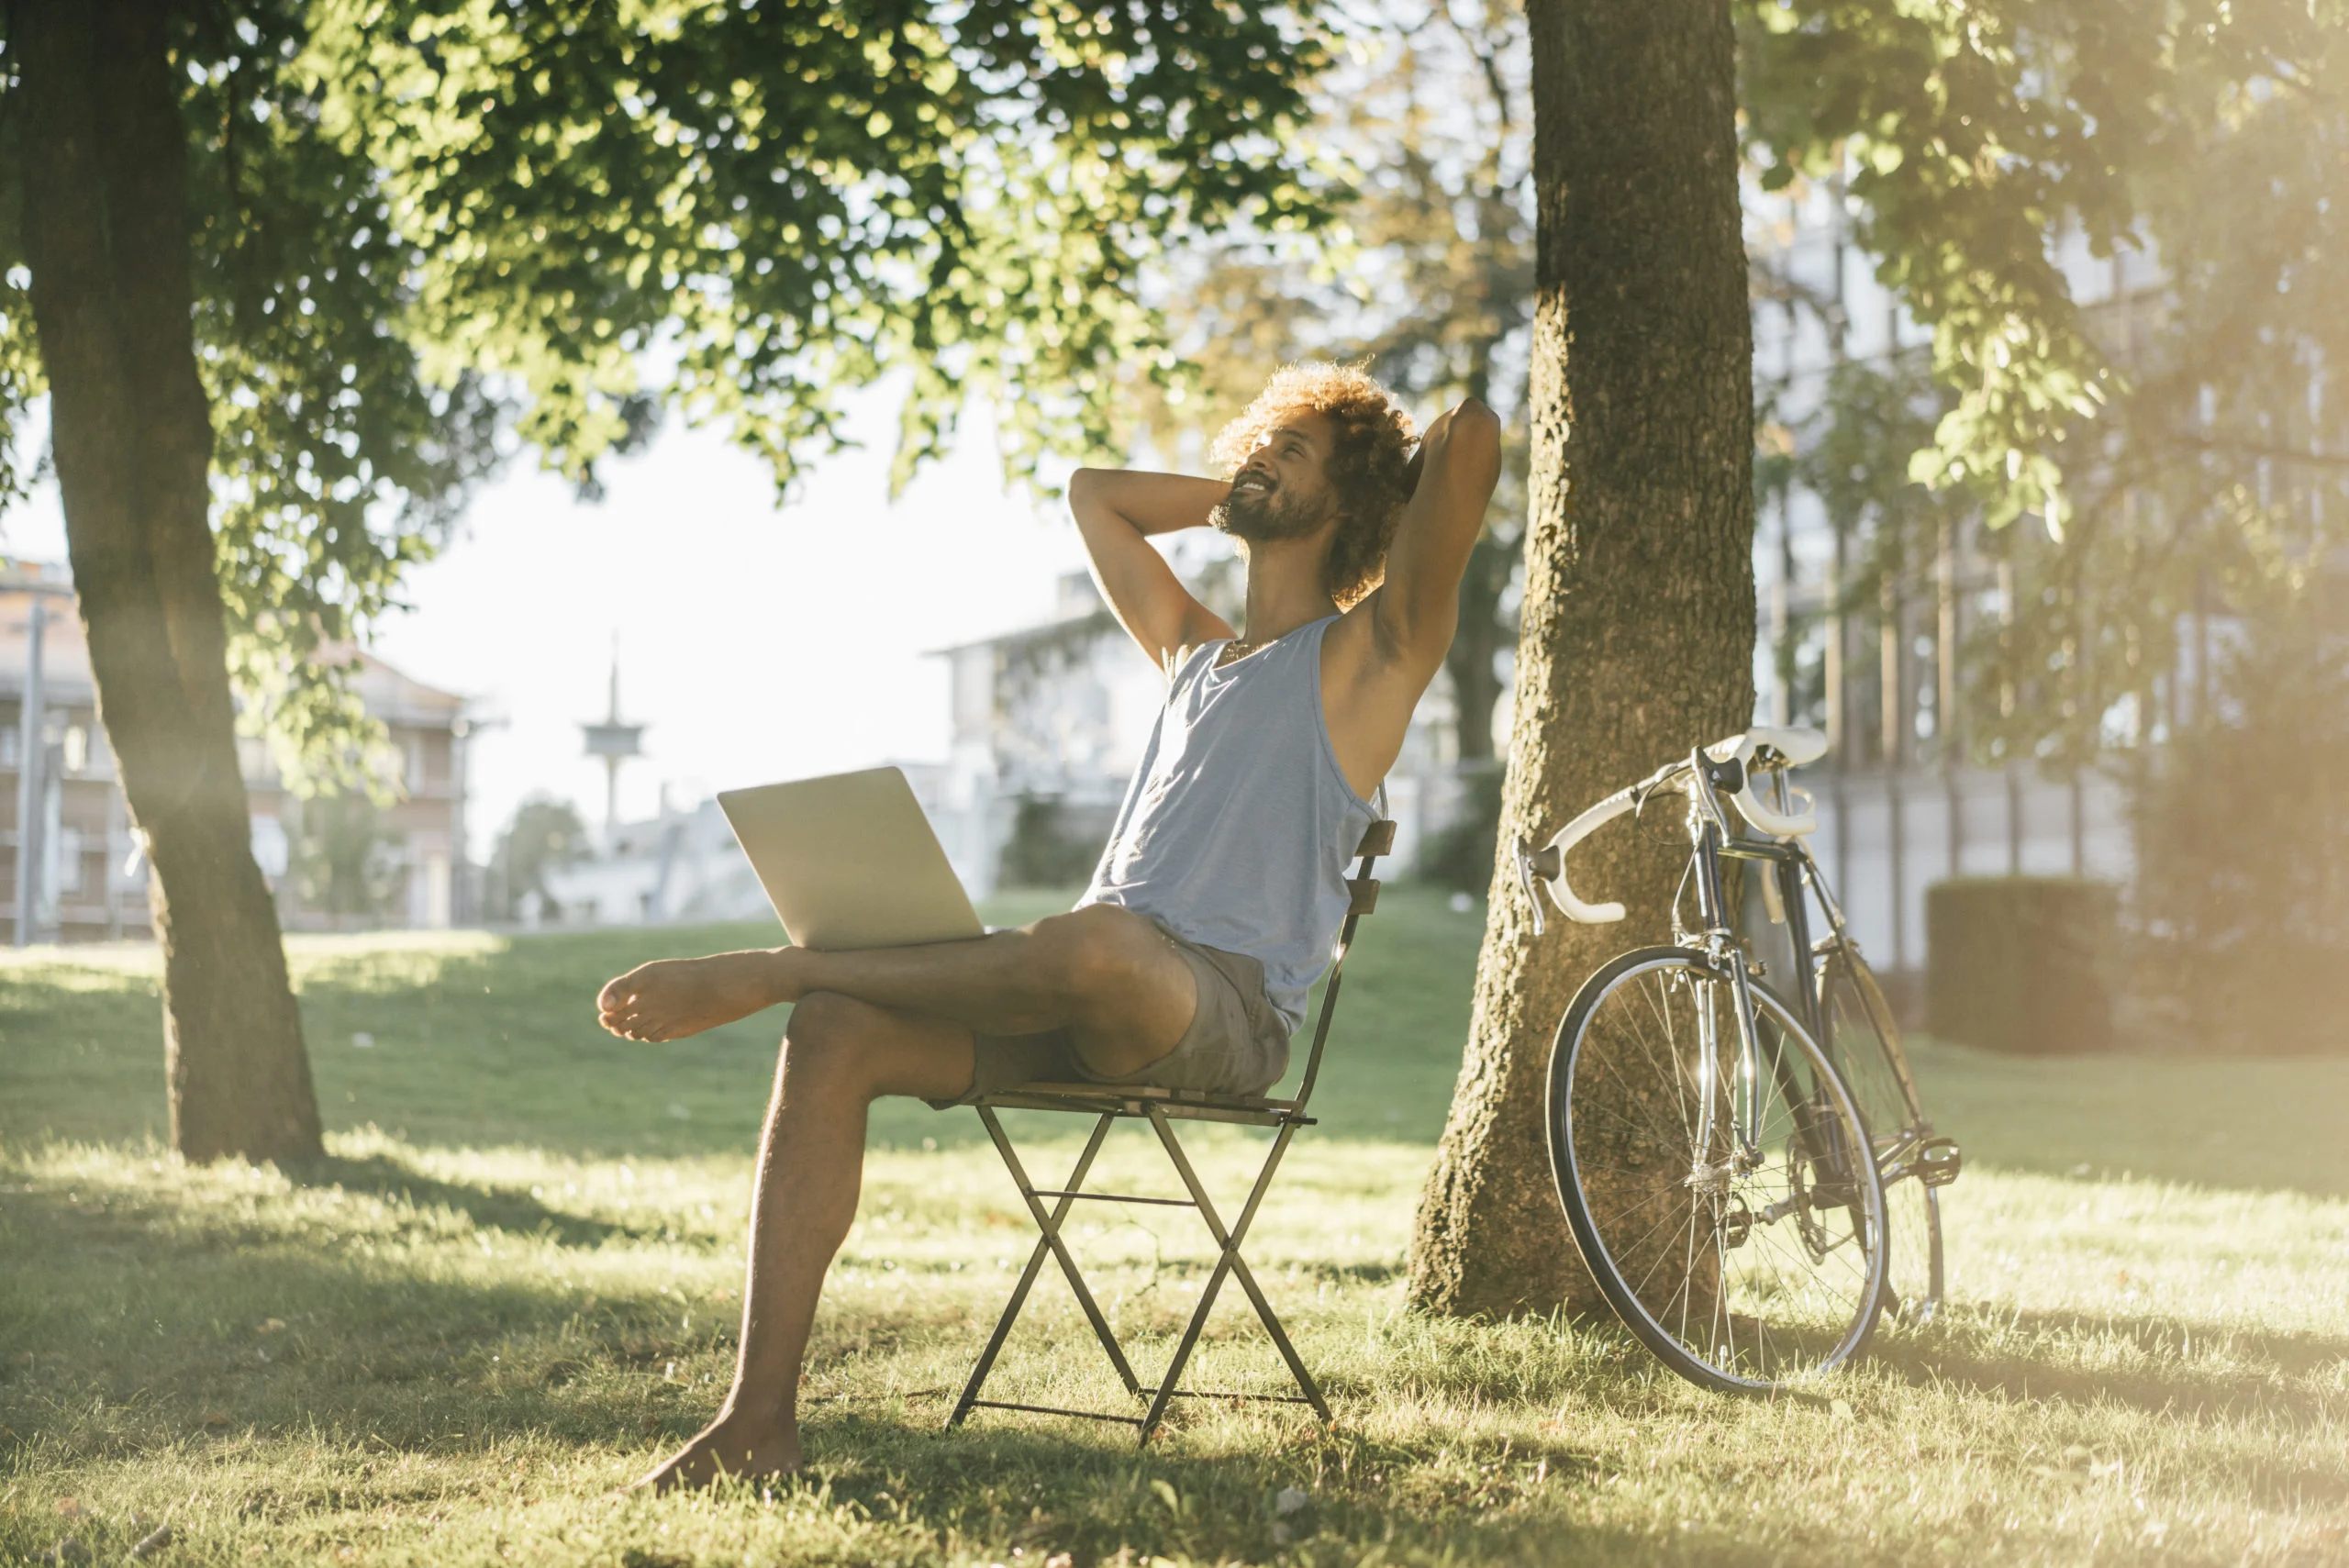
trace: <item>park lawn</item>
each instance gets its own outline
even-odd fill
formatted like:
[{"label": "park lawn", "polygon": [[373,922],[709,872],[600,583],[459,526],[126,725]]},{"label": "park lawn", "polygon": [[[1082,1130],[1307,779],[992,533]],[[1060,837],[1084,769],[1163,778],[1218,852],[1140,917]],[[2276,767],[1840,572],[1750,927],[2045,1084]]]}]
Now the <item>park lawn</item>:
[{"label": "park lawn", "polygon": [[[1250,1249],[1338,1409],[1329,1430],[1289,1407],[1197,1401],[1144,1452],[1123,1429],[987,1412],[951,1437],[937,1429],[1030,1240],[1024,1215],[970,1113],[882,1106],[862,1216],[830,1284],[803,1395],[814,1473],[789,1485],[662,1500],[611,1495],[709,1412],[731,1361],[749,1160],[779,1020],[651,1049],[603,1038],[587,1006],[600,979],[640,957],[772,939],[753,928],[495,938],[472,934],[299,940],[291,944],[333,1156],[317,1171],[184,1166],[164,1153],[151,954],[98,949],[0,956],[0,1563],[77,1541],[105,1562],[167,1521],[166,1562],[573,1563],[637,1568],[807,1560],[838,1564],[1183,1562],[2349,1562],[2349,1062],[2205,1063],[2143,1057],[2026,1062],[1920,1046],[1926,1091],[1971,1157],[1949,1200],[1953,1301],[1939,1323],[1883,1336],[1870,1362],[1800,1398],[1725,1401],[1669,1378],[1609,1324],[1436,1322],[1402,1310],[1409,1216],[1456,1070],[1481,920],[1401,888],[1366,928],[1319,1105]],[[1159,1356],[1207,1273],[1188,1215],[1141,1209],[1085,1216],[1073,1233],[1113,1317]],[[1065,1293],[1049,1280],[990,1391],[1001,1397],[1117,1407],[1122,1396]],[[1195,1383],[1276,1389],[1278,1366],[1235,1294],[1219,1307]],[[1172,1189],[1157,1157],[1129,1131],[1105,1158],[1128,1191]],[[1228,1194],[1260,1146],[1239,1133],[1199,1140],[1208,1183]]]}]

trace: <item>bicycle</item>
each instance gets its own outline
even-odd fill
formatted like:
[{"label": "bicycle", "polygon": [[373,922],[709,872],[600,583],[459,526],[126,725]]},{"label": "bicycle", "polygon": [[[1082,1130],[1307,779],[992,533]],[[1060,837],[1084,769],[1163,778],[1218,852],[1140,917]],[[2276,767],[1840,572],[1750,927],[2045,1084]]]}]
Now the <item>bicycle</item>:
[{"label": "bicycle", "polygon": [[[1825,740],[1810,730],[1753,728],[1679,760],[1584,811],[1538,851],[1520,840],[1515,857],[1541,932],[1541,888],[1568,918],[1597,924],[1623,918],[1622,905],[1583,903],[1565,878],[1566,853],[1601,826],[1664,795],[1682,795],[1691,861],[1673,906],[1675,942],[1623,953],[1599,968],[1575,995],[1553,1041],[1546,1119],[1556,1185],[1579,1250],[1617,1316],[1671,1368],[1702,1386],[1763,1392],[1820,1375],[1857,1355],[1887,1311],[1920,1323],[1939,1307],[1943,1282],[1938,1192],[1962,1169],[1962,1152],[1926,1120],[1890,1009],[1805,840],[1816,817],[1786,774],[1824,754]],[[1769,966],[1732,919],[1722,867],[1729,861],[1762,862],[1759,888],[1771,922],[1785,927],[1792,996],[1759,984]],[[1818,903],[1828,934],[1812,940],[1809,901]],[[1681,918],[1693,884],[1698,921]],[[1754,833],[1739,833],[1722,798]]]}]

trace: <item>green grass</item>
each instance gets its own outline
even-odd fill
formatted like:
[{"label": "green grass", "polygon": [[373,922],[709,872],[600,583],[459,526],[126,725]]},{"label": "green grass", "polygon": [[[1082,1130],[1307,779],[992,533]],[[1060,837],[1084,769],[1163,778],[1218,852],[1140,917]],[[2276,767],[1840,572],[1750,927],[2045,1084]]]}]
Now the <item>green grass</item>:
[{"label": "green grass", "polygon": [[[757,929],[311,940],[292,944],[333,1157],[315,1172],[184,1167],[161,1150],[161,1085],[150,958],[136,951],[38,951],[0,959],[0,1562],[31,1560],[65,1539],[114,1561],[160,1520],[176,1534],[160,1562],[581,1563],[614,1568],[779,1562],[1007,1564],[1275,1562],[1311,1568],[1365,1562],[2343,1562],[2349,1552],[2349,1062],[2203,1063],[2146,1057],[2022,1062],[1920,1046],[1925,1089],[1971,1159],[1949,1202],[1954,1302],[1933,1328],[1887,1336],[1869,1363],[1806,1398],[1723,1401],[1666,1377],[1609,1325],[1427,1321],[1400,1310],[1409,1215],[1456,1073],[1480,921],[1405,888],[1367,925],[1319,1106],[1250,1249],[1338,1409],[1328,1430],[1287,1408],[1197,1402],[1145,1453],[1119,1429],[998,1413],[949,1437],[936,1431],[1030,1236],[971,1113],[885,1106],[860,1220],[829,1285],[805,1392],[814,1474],[790,1485],[661,1501],[609,1495],[710,1410],[731,1361],[749,1159],[780,1022],[772,1017],[668,1048],[630,1047],[596,1029],[588,1004],[602,977],[642,957],[765,940]],[[1085,1216],[1074,1233],[1114,1318],[1159,1356],[1207,1272],[1187,1216],[1144,1210]],[[1119,1393],[1066,1296],[1049,1281],[998,1375],[1004,1396],[1117,1406]],[[1273,1388],[1278,1368],[1236,1296],[1219,1309],[1197,1382]],[[1201,1140],[1208,1182],[1228,1193],[1258,1148],[1240,1134]],[[1110,1177],[1171,1186],[1156,1156],[1136,1138],[1112,1144]]]},{"label": "green grass", "polygon": [[[552,934],[514,940],[477,933],[293,938],[288,944],[323,1113],[330,1128],[378,1127],[418,1146],[528,1146],[576,1155],[741,1153],[756,1136],[785,1013],[761,1016],[686,1041],[650,1047],[615,1039],[596,1025],[593,996],[604,979],[645,960],[778,942],[772,924]],[[49,1140],[129,1143],[165,1137],[155,960],[151,948],[0,951],[0,1143],[17,1146]],[[1365,923],[1346,992],[1345,1021],[1315,1101],[1334,1129],[1431,1142],[1441,1130],[1468,1016],[1468,985],[1482,921],[1451,912],[1438,895],[1408,888],[1388,894],[1386,912]],[[915,1102],[884,1102],[874,1118],[876,1141],[896,1147],[985,1141],[974,1116],[938,1114]],[[991,903],[987,917],[1004,924],[1068,906],[1069,896],[1024,893]]]}]

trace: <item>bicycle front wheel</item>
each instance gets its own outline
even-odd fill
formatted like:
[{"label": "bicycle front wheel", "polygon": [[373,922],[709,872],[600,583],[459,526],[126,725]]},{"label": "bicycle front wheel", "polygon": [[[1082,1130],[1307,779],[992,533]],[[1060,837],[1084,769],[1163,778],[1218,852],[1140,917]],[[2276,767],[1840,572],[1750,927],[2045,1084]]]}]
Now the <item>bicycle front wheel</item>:
[{"label": "bicycle front wheel", "polygon": [[1828,1053],[1852,1092],[1871,1134],[1873,1154],[1885,1192],[1887,1218],[1887,1312],[1899,1322],[1920,1325],[1934,1317],[1943,1296],[1943,1255],[1938,1191],[1926,1181],[1925,1141],[1932,1137],[1890,1008],[1869,968],[1849,949],[1831,950],[1820,975],[1820,1012]]},{"label": "bicycle front wheel", "polygon": [[1856,1103],[1820,1047],[1779,999],[1753,987],[1755,1046],[1751,1074],[1743,1069],[1735,983],[1694,950],[1658,947],[1627,953],[1601,968],[1580,990],[1561,1023],[1551,1057],[1547,1122],[1556,1184],[1584,1262],[1624,1324],[1674,1371],[1706,1387],[1758,1393],[1805,1381],[1840,1365],[1862,1350],[1876,1318],[1885,1269],[1885,1200]]}]

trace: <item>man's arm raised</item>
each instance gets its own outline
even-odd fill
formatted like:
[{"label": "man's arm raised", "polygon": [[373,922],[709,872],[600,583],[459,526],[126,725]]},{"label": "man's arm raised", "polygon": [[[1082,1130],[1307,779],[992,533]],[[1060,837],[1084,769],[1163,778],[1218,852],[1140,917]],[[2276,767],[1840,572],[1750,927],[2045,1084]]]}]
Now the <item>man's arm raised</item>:
[{"label": "man's arm raised", "polygon": [[1391,544],[1383,584],[1345,614],[1324,644],[1323,707],[1340,765],[1358,792],[1366,795],[1391,768],[1403,742],[1415,706],[1444,660],[1457,626],[1459,586],[1499,471],[1499,421],[1485,405],[1470,399],[1431,423],[1408,473],[1413,487]]},{"label": "man's arm raised", "polygon": [[1362,606],[1369,612],[1375,658],[1431,678],[1448,651],[1456,629],[1459,587],[1500,471],[1499,420],[1486,406],[1472,397],[1432,421],[1412,462],[1414,487],[1389,550],[1384,583]]},{"label": "man's arm raised", "polygon": [[1229,494],[1229,486],[1213,480],[1151,472],[1079,469],[1069,485],[1069,506],[1086,546],[1095,579],[1126,630],[1161,669],[1168,669],[1184,650],[1212,639],[1233,636],[1232,628],[1189,593],[1148,537],[1206,524],[1211,509]]}]

